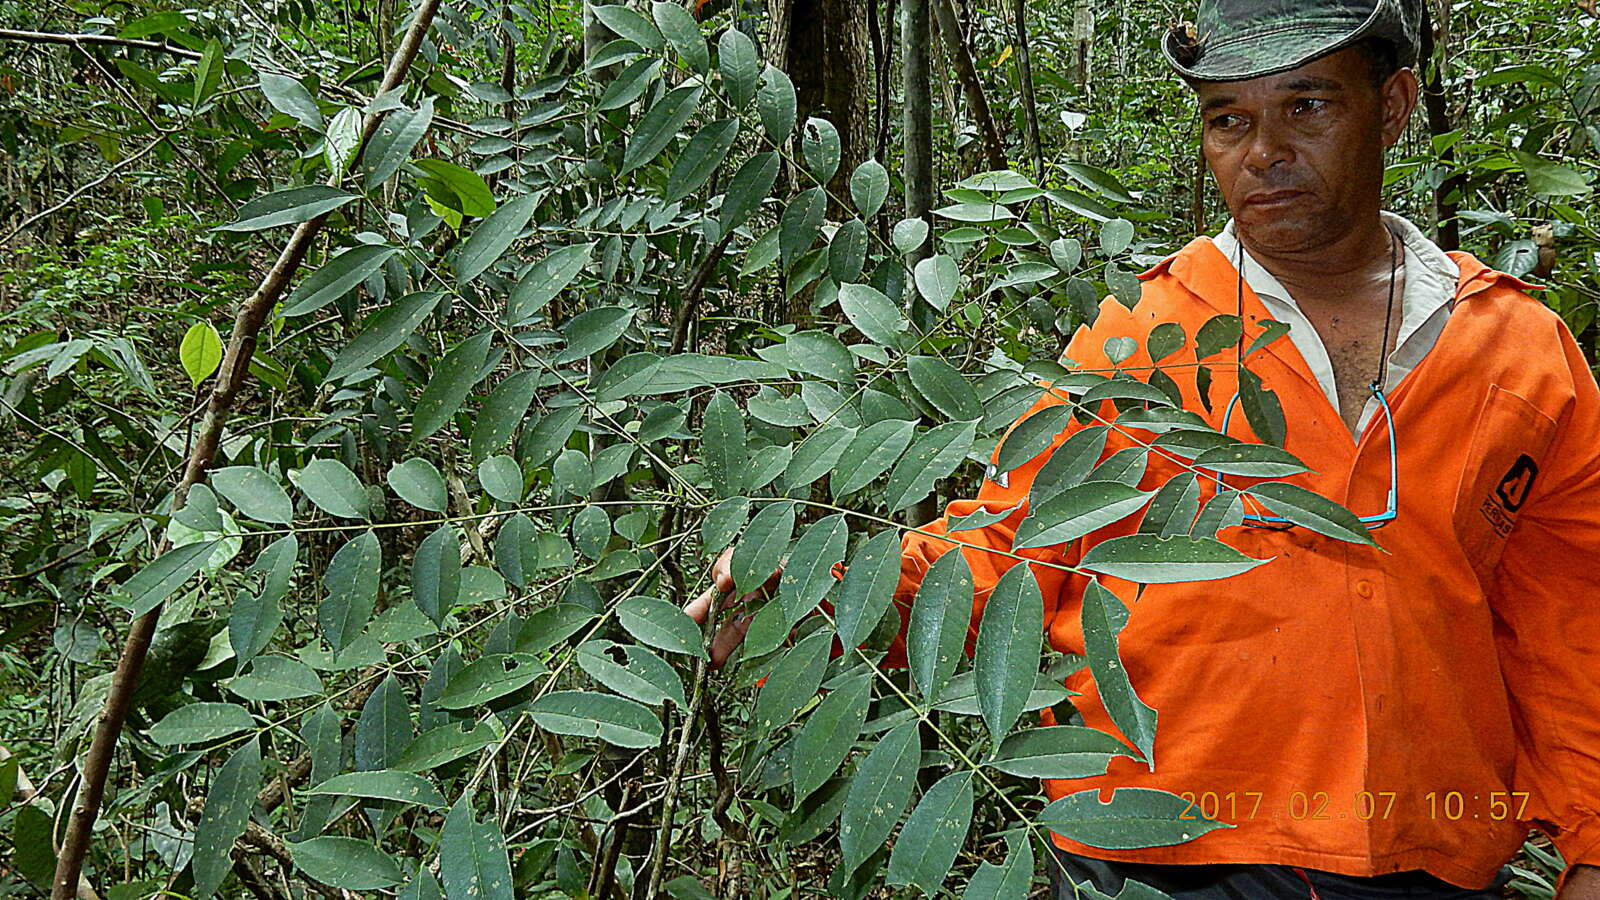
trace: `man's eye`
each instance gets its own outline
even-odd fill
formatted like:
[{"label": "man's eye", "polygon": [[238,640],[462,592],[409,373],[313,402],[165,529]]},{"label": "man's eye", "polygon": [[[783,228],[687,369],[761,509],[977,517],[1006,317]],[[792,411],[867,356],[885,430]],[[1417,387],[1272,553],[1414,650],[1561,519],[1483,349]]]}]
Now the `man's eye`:
[{"label": "man's eye", "polygon": [[1236,115],[1230,114],[1223,114],[1209,119],[1209,125],[1214,128],[1218,128],[1225,129],[1234,127],[1242,123],[1242,119]]},{"label": "man's eye", "polygon": [[1307,98],[1303,98],[1295,101],[1293,109],[1297,113],[1308,113],[1320,111],[1327,105],[1328,101],[1321,99]]}]

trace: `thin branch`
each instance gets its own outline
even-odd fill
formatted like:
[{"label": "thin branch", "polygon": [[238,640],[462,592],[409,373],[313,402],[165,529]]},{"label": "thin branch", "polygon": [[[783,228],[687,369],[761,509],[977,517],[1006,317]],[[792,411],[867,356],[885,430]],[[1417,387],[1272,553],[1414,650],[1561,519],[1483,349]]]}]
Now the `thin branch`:
[{"label": "thin branch", "polygon": [[201,53],[162,42],[118,37],[111,35],[80,33],[53,33],[8,29],[0,29],[0,39],[28,43],[65,45],[79,47],[86,45],[116,46],[162,52],[187,59],[201,59]]}]

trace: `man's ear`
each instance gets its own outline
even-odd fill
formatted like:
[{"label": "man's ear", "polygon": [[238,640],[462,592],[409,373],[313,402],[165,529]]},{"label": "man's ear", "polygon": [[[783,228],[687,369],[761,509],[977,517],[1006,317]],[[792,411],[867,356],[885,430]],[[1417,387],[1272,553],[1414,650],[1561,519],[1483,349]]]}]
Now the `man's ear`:
[{"label": "man's ear", "polygon": [[1401,68],[1392,74],[1379,90],[1383,116],[1382,130],[1385,147],[1393,146],[1403,133],[1419,98],[1420,87],[1415,72],[1410,68]]}]

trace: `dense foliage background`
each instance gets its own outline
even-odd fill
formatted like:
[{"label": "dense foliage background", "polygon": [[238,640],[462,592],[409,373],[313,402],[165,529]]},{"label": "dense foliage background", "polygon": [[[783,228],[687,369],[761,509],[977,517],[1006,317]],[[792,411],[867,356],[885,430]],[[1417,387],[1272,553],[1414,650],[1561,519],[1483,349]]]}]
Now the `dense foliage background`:
[{"label": "dense foliage background", "polygon": [[[1227,494],[1194,517],[1195,472],[1140,486],[1152,453],[1187,461],[1231,443],[1176,413],[1162,374],[1064,377],[1056,358],[1105,295],[1132,303],[1138,270],[1226,220],[1198,164],[1192,101],[1159,62],[1155,41],[1184,5],[795,0],[631,4],[250,0],[201,6],[0,1],[0,609],[0,894],[47,892],[82,788],[97,715],[120,691],[129,710],[76,895],[294,898],[399,891],[404,897],[1025,896],[1046,819],[1088,841],[1154,844],[1184,839],[1166,795],[1041,809],[1036,777],[1100,772],[1111,755],[1147,753],[1156,721],[1116,666],[1116,634],[1128,612],[1109,592],[1085,594],[1086,660],[1040,646],[1038,586],[1020,565],[992,596],[970,664],[961,651],[973,587],[958,553],[928,575],[910,623],[907,669],[885,666],[898,535],[973,492],[996,444],[1048,377],[1071,385],[1080,417],[1161,434],[1035,495],[1017,555],[1144,509],[1142,532],[1085,569],[1150,581],[1221,576],[1251,563],[1209,539],[1240,502]],[[1593,3],[1464,1],[1435,9],[1439,49],[1424,110],[1390,160],[1389,203],[1438,237],[1534,281],[1593,354],[1600,236],[1587,210],[1600,154],[1600,25]],[[734,665],[710,669],[703,634],[678,608],[708,585],[709,559],[737,540],[733,576],[748,591],[789,559]],[[1027,728],[1045,706],[1068,712],[1061,676],[1087,664],[1129,744],[1087,728]],[[1045,447],[1061,418],[1018,429],[1000,450],[1004,469]],[[1516,891],[1544,898],[1560,862],[1530,843]],[[118,684],[112,672],[137,619],[153,629],[142,673]],[[1365,539],[1339,513],[1305,498],[1295,514],[1342,538]],[[1234,474],[1276,478],[1296,469],[1264,450]]]}]

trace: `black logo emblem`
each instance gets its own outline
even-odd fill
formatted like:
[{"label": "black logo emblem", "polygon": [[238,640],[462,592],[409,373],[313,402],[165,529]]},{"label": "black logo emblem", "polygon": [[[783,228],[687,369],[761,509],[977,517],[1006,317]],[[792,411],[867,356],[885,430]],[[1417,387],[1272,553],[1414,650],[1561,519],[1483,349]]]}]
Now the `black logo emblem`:
[{"label": "black logo emblem", "polygon": [[1526,500],[1538,473],[1538,466],[1530,456],[1522,453],[1496,487],[1496,494],[1507,511],[1516,512]]}]

